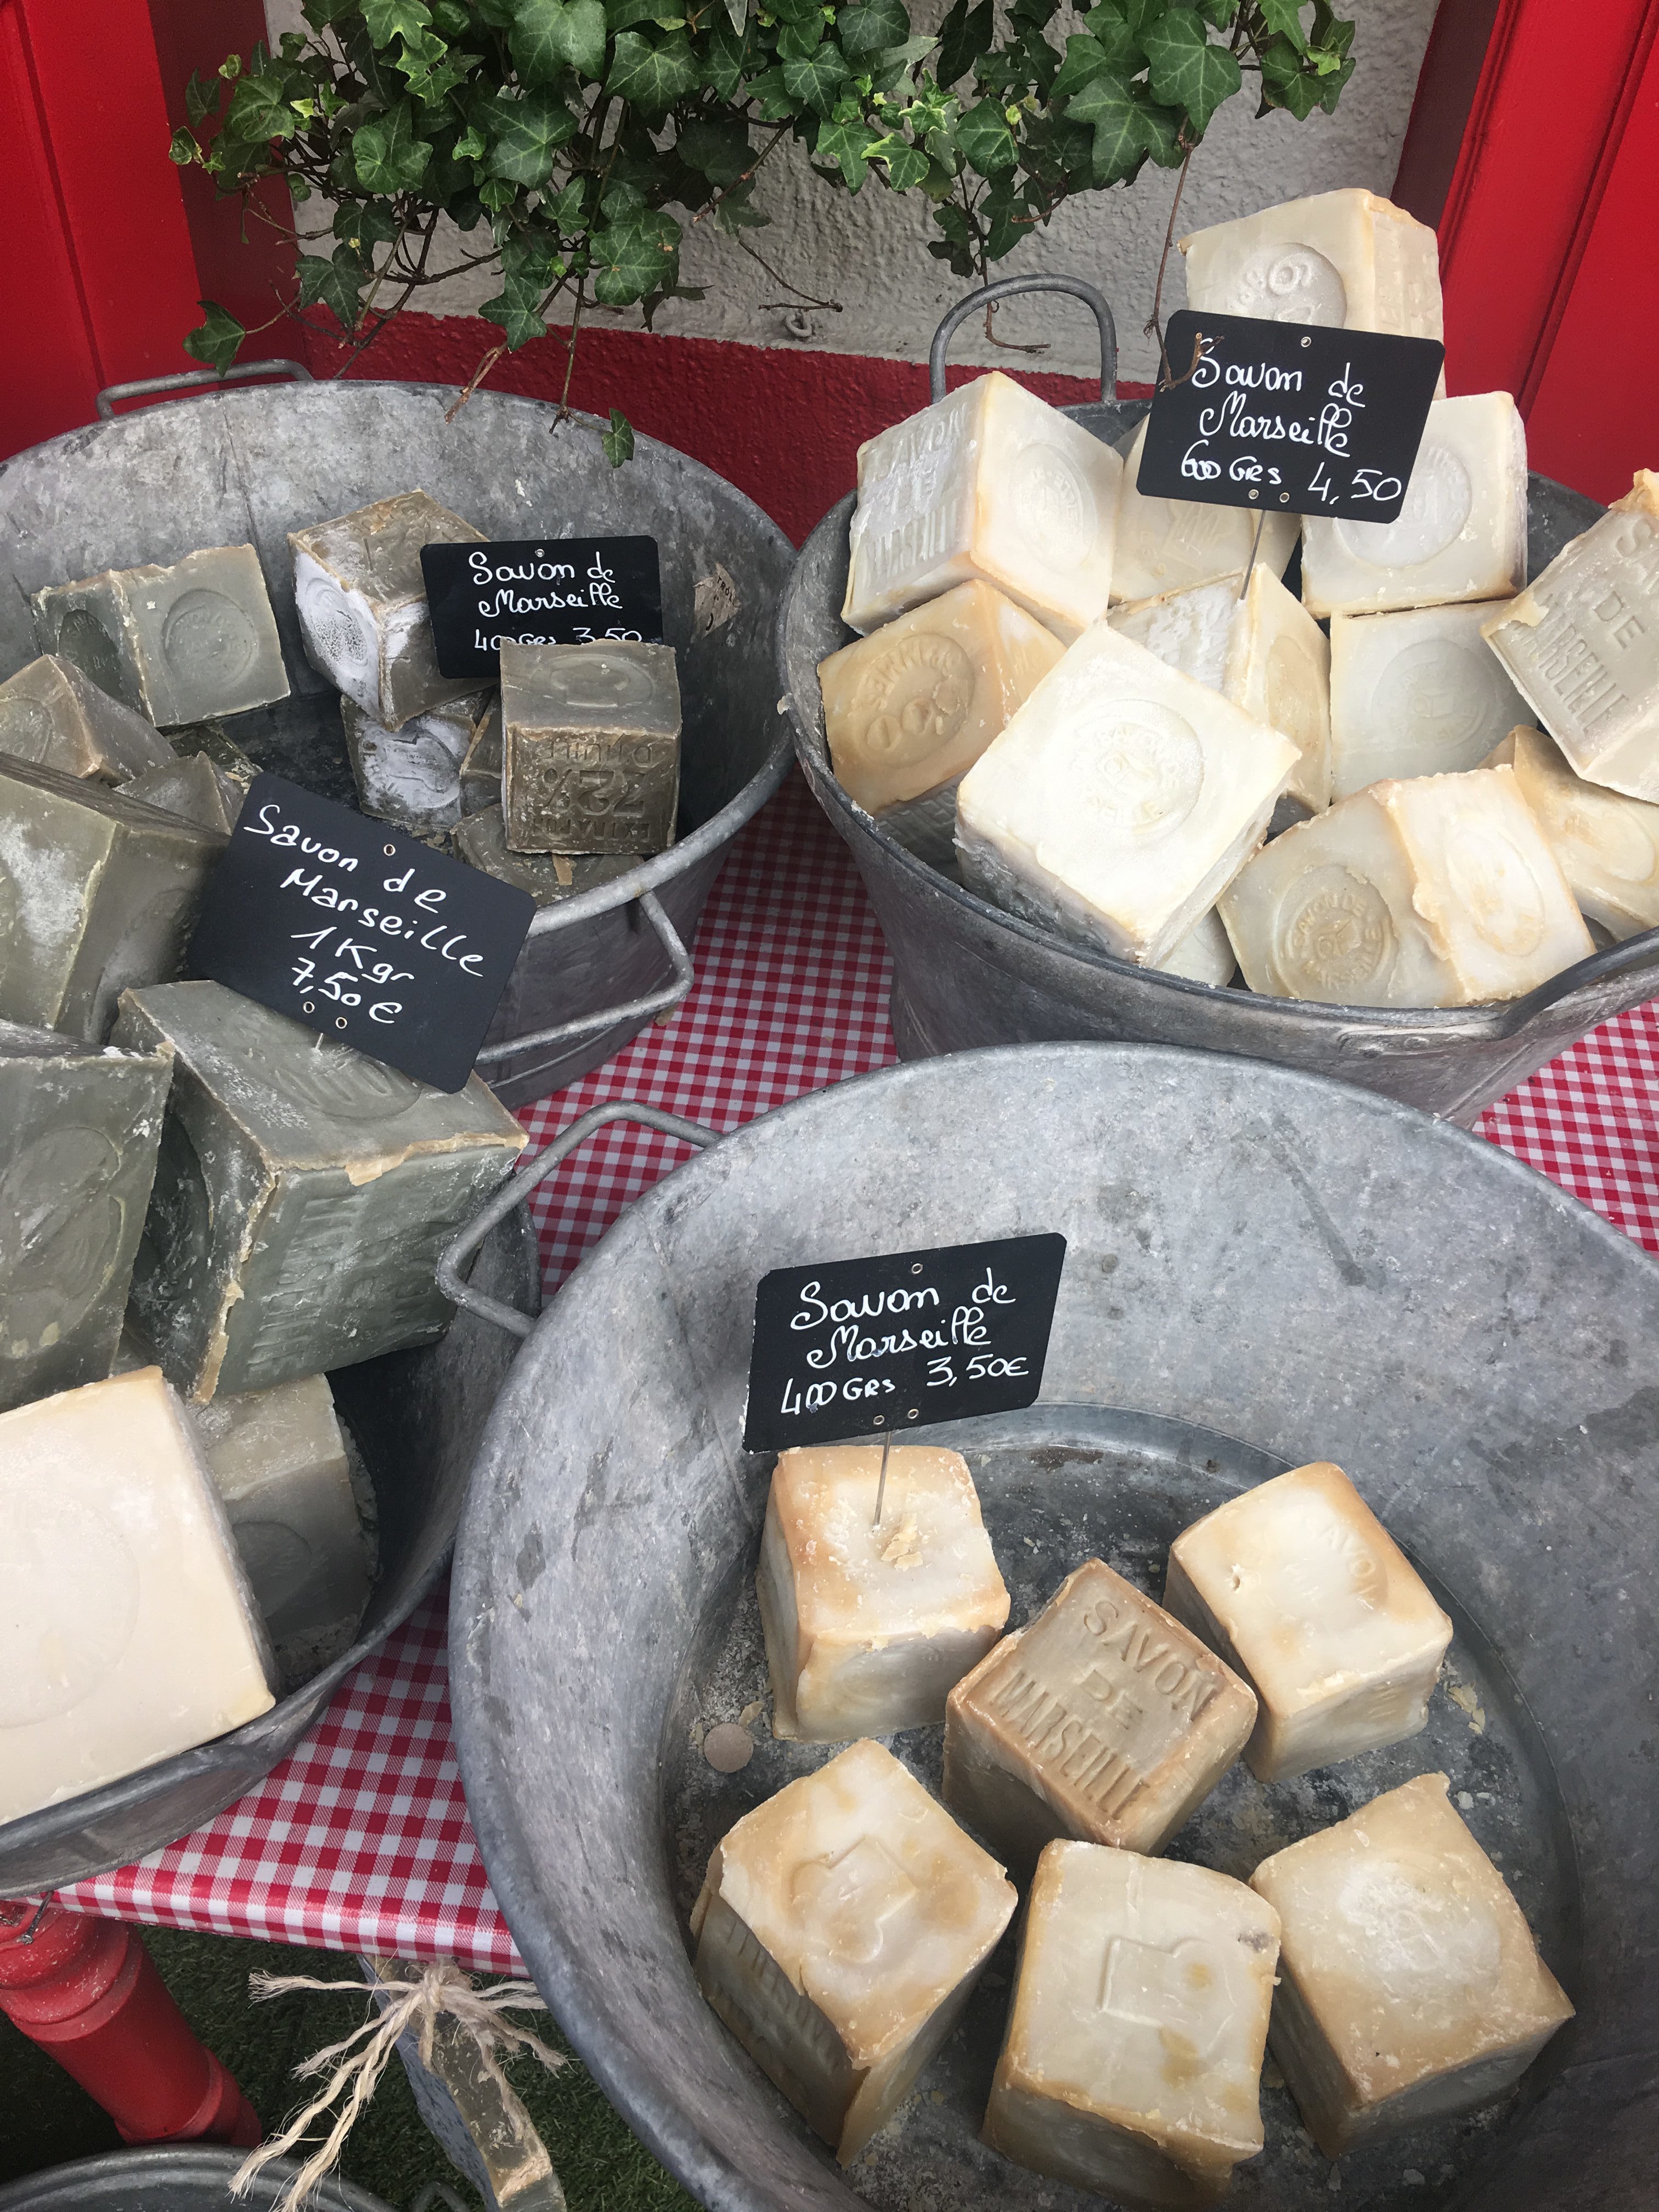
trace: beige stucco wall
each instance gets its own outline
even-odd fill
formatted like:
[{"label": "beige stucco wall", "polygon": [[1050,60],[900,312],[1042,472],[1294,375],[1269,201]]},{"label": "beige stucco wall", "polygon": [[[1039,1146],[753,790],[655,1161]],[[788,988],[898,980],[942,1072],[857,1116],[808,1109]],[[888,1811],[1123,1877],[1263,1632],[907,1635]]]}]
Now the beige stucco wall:
[{"label": "beige stucco wall", "polygon": [[[655,327],[679,334],[908,359],[923,359],[938,319],[963,288],[927,250],[930,210],[919,195],[896,195],[872,179],[856,198],[817,177],[799,148],[787,146],[767,164],[757,195],[773,219],[770,228],[747,234],[775,276],[705,222],[696,228],[682,257],[683,282],[706,289],[702,302],[672,301]],[[1300,125],[1279,113],[1255,122],[1248,90],[1223,108],[1191,165],[1179,228],[1192,229],[1299,195],[1352,185],[1387,192],[1393,179],[1437,0],[1357,0],[1356,71],[1335,117],[1316,114]],[[1039,270],[1078,273],[1103,290],[1117,313],[1123,378],[1151,380],[1156,349],[1143,333],[1175,184],[1174,173],[1149,167],[1133,188],[1085,194],[1062,207],[1051,224],[996,267],[996,276]],[[1026,365],[1081,374],[1094,371],[1094,329],[1084,309],[1050,303],[1008,310],[998,320],[999,335],[1047,346]],[[428,313],[471,313],[499,287],[482,271],[421,295]],[[962,358],[1011,364],[977,326],[957,338]],[[265,0],[272,34],[300,27],[299,0]],[[1183,304],[1177,255],[1172,283],[1165,283],[1165,308]]]}]

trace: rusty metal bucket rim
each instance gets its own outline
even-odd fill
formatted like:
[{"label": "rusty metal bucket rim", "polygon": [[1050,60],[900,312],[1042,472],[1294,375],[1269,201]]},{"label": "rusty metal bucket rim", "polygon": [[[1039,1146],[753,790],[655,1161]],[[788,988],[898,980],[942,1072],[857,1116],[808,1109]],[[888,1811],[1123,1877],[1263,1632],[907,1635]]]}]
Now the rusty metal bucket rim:
[{"label": "rusty metal bucket rim", "polygon": [[[798,757],[822,805],[833,804],[902,869],[981,920],[998,925],[1015,939],[1091,968],[1195,998],[1209,999],[1221,988],[1242,1008],[1259,1004],[1311,1029],[1364,1027],[1408,1036],[1431,1021],[1455,1040],[1498,1040],[1525,1035],[1534,1017],[1552,1009],[1583,1015],[1587,1029],[1606,1018],[1587,997],[1599,981],[1651,963],[1659,992],[1659,929],[1650,930],[1586,957],[1521,1000],[1457,1007],[1376,1007],[1263,996],[1152,970],[1035,925],[991,903],[920,859],[847,794],[836,775],[824,744],[822,759],[792,692],[785,695]],[[802,566],[821,533],[845,532],[857,495],[849,492],[823,517],[802,546],[779,607],[775,635],[780,673],[787,667],[786,637]],[[1580,979],[1564,987],[1563,976]]]}]

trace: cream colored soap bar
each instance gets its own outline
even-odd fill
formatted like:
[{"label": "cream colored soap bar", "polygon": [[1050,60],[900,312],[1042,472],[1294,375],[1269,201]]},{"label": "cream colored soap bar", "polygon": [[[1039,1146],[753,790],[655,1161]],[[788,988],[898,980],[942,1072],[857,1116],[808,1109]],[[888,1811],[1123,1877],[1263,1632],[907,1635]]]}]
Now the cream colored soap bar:
[{"label": "cream colored soap bar", "polygon": [[859,496],[851,526],[851,559],[842,618],[861,634],[975,576],[994,586],[1066,640],[1105,612],[1111,585],[1116,502],[1122,464],[1111,448],[1001,374],[993,371],[863,445],[859,452]]},{"label": "cream colored soap bar", "polygon": [[947,1705],[943,1793],[948,1806],[1024,1880],[1047,1843],[1065,1837],[1152,1854],[1160,1850],[1237,1757],[1255,1723],[1255,1696],[1198,1638],[1097,1559],[1078,1567],[1030,1624],[1002,1639],[952,1691]]},{"label": "cream colored soap bar", "polygon": [[200,1744],[255,1718],[272,1706],[269,1650],[218,1498],[179,1402],[153,1367],[29,1403],[0,1417],[0,1823],[83,1793]]},{"label": "cream colored soap bar", "polygon": [[1578,775],[1643,800],[1659,801],[1659,475],[1643,469],[1634,477],[1632,491],[1558,555],[1519,598],[1491,613],[1484,635]]},{"label": "cream colored soap bar", "polygon": [[71,776],[118,786],[151,769],[172,765],[176,756],[150,722],[94,684],[72,660],[51,654],[40,656],[0,684],[0,751]]},{"label": "cream colored soap bar", "polygon": [[832,1741],[941,1722],[947,1693],[1002,1632],[1011,1602],[986,1534],[971,1474],[960,1454],[937,1447],[895,1444],[889,1456],[881,1523],[872,1526],[882,1457],[880,1446],[828,1446],[787,1450],[780,1455],[772,1478],[757,1580],[775,1703],[773,1733],[782,1739]]},{"label": "cream colored soap bar", "polygon": [[1244,1757],[1260,1780],[1276,1782],[1415,1735],[1425,1726],[1427,1705],[1453,1626],[1343,1471],[1330,1463],[1312,1463],[1246,1491],[1185,1530],[1170,1548],[1164,1596],[1165,1606],[1224,1656],[1252,1686],[1261,1707]]},{"label": "cream colored soap bar", "polygon": [[957,842],[965,881],[1012,912],[1125,958],[1157,967],[1176,949],[1257,846],[1297,754],[1291,742],[1102,623],[1091,628],[1036,690],[958,788]]},{"label": "cream colored soap bar", "polygon": [[838,651],[819,664],[827,738],[836,777],[852,799],[872,815],[954,787],[1064,650],[1054,635],[1002,592],[973,580],[902,616],[874,634]]},{"label": "cream colored soap bar", "polygon": [[1219,988],[1230,984],[1237,970],[1237,957],[1217,911],[1212,908],[1200,919],[1159,964],[1159,971]]},{"label": "cream colored soap bar", "polygon": [[1249,564],[1258,521],[1261,526],[1256,562],[1276,579],[1282,575],[1301,530],[1300,518],[1279,514],[1256,515],[1248,510],[1144,495],[1136,487],[1146,431],[1144,422],[1120,447],[1125,459],[1117,506],[1111,594],[1114,600],[1135,602],[1231,575],[1242,576]]},{"label": "cream colored soap bar", "polygon": [[692,1918],[696,1980],[716,2014],[844,2164],[856,2156],[902,2101],[955,2026],[975,1980],[1014,1911],[1018,1895],[998,1866],[880,1744],[861,1741],[740,1819],[714,1852]]},{"label": "cream colored soap bar", "polygon": [[1249,987],[1267,994],[1361,1006],[1426,1006],[1480,1004],[1522,995],[1594,949],[1559,865],[1510,769],[1375,784],[1278,837],[1246,865],[1218,903]]},{"label": "cream colored soap bar", "polygon": [[1659,808],[1585,781],[1575,775],[1555,745],[1538,731],[1522,726],[1510,732],[1485,765],[1512,764],[1519,787],[1543,830],[1583,914],[1619,940],[1659,926]]},{"label": "cream colored soap bar", "polygon": [[1300,324],[1386,332],[1439,340],[1443,332],[1437,234],[1397,205],[1364,189],[1342,189],[1287,203],[1182,238],[1189,308]]},{"label": "cream colored soap bar", "polygon": [[1304,532],[1303,599],[1315,617],[1505,599],[1520,590],[1527,574],[1527,475],[1526,432],[1511,396],[1500,392],[1437,400],[1432,403],[1401,514],[1391,524],[1308,517]]},{"label": "cream colored soap bar", "polygon": [[1054,1842],[1043,1851],[1030,1899],[1017,1985],[982,2132],[986,2141],[1018,2163],[1128,2207],[1176,2212],[1215,2203],[1225,2191],[1234,2166],[1262,2149],[1260,2079],[1279,1936],[1279,1915],[1239,1881],[1205,1869],[1073,1842]]},{"label": "cream colored soap bar", "polygon": [[1482,636],[1482,626],[1492,611],[1490,602],[1332,618],[1329,645],[1332,782],[1334,797],[1346,797],[1377,781],[1466,771],[1481,766],[1492,747],[1525,711],[1520,697]]},{"label": "cream colored soap bar", "polygon": [[1275,1909],[1282,1925],[1280,1979],[1269,2030],[1272,2051],[1317,2146],[1332,2160],[1371,2136],[1468,2112],[1504,2093],[1575,2010],[1540,1958],[1528,1923],[1502,1877],[1447,1799],[1447,1777],[1431,1772],[1376,1798],[1345,1820],[1270,1857],[1257,1868],[1250,1886]]}]

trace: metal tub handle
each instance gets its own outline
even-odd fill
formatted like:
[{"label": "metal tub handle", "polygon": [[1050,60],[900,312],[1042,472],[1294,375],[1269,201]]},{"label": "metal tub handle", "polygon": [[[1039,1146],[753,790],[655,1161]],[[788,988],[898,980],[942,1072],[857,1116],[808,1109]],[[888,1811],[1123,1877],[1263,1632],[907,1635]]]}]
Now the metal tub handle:
[{"label": "metal tub handle", "polygon": [[[655,992],[538,1031],[527,1032],[482,1049],[477,1056],[477,1065],[499,1061],[516,1054],[598,1032],[623,1019],[656,1015],[684,1001],[696,979],[690,953],[653,890],[643,889],[635,900],[670,958],[673,969],[672,981]],[[534,1068],[520,1071],[515,1079],[524,1079],[540,1072]],[[532,927],[532,936],[550,933]]]},{"label": "metal tub handle", "polygon": [[723,1133],[641,1103],[624,1100],[601,1103],[580,1118],[513,1175],[441,1255],[436,1273],[437,1287],[457,1306],[523,1339],[530,1336],[536,1319],[512,1306],[473,1290],[459,1273],[495,1225],[599,1128],[612,1121],[629,1120],[706,1150],[721,1141]]},{"label": "metal tub handle", "polygon": [[100,391],[95,398],[95,410],[100,420],[113,420],[116,401],[162,393],[187,391],[254,378],[286,375],[297,381],[314,381],[310,368],[295,360],[275,359],[234,364],[223,373],[208,368],[120,384]]},{"label": "metal tub handle", "polygon": [[1116,399],[1118,349],[1113,312],[1103,295],[1083,280],[1068,276],[1037,274],[1000,279],[967,295],[949,311],[939,325],[929,349],[930,399],[935,404],[945,396],[945,358],[951,341],[959,326],[975,313],[1002,299],[1029,293],[1060,293],[1079,298],[1091,310],[1098,326],[1101,351],[1101,399],[1109,404]]},{"label": "metal tub handle", "polygon": [[1579,988],[1650,967],[1659,970],[1659,928],[1648,930],[1586,957],[1564,969],[1509,1007],[1494,1025],[1493,1034],[1505,1037],[1516,1035],[1550,1006]]}]

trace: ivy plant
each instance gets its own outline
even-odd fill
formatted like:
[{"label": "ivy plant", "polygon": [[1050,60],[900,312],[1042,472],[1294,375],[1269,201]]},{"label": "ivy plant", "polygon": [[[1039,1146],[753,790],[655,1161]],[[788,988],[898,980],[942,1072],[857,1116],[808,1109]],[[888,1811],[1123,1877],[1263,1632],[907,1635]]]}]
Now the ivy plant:
[{"label": "ivy plant", "polygon": [[[1252,80],[1260,112],[1332,111],[1352,73],[1352,27],[1323,0],[1102,0],[1080,15],[1058,0],[955,0],[935,37],[917,34],[903,0],[304,0],[306,30],[226,60],[214,78],[192,77],[172,158],[205,169],[222,192],[243,195],[250,219],[270,221],[257,187],[280,175],[295,206],[298,313],[319,309],[360,349],[422,289],[479,265],[499,270],[500,289],[481,311],[503,334],[474,374],[544,332],[554,313],[574,331],[589,304],[654,313],[683,289],[678,258],[688,226],[707,218],[733,236],[767,222],[757,196],[763,164],[786,137],[803,143],[817,173],[854,193],[871,187],[921,194],[937,233],[928,249],[963,278],[978,278],[1073,194],[1131,183],[1147,164],[1182,168],[1219,107]],[[207,301],[186,349],[223,373],[247,333],[223,307]],[[628,424],[614,410],[605,444],[615,461],[632,448]],[[307,230],[306,203],[331,206],[331,224]]]}]

